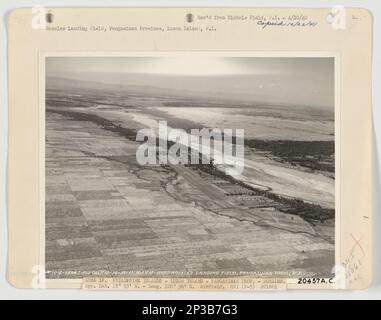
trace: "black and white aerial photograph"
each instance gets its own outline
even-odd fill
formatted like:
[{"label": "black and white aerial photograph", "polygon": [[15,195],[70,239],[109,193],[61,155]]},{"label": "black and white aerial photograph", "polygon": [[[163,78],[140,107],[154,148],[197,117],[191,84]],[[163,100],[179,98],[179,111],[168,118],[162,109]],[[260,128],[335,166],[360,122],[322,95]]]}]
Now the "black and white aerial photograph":
[{"label": "black and white aerial photograph", "polygon": [[143,56],[47,56],[45,60],[45,264],[46,279],[75,279],[99,275],[152,277],[223,277],[240,276],[297,278],[302,277],[332,277],[335,259],[335,62],[333,57],[259,57],[201,54],[195,53]]}]

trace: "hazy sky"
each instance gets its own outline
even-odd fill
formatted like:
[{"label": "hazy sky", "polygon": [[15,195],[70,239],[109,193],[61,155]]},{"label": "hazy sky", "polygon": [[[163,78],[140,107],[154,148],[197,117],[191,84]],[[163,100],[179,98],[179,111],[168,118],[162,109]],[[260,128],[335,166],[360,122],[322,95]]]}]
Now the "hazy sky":
[{"label": "hazy sky", "polygon": [[49,57],[46,61],[46,76],[51,77],[57,77],[131,86],[148,86],[161,88],[173,90],[184,90],[217,96],[229,97],[275,104],[290,104],[328,108],[334,108],[334,58],[267,58],[245,57],[220,57],[200,56],[193,55],[170,57]]}]

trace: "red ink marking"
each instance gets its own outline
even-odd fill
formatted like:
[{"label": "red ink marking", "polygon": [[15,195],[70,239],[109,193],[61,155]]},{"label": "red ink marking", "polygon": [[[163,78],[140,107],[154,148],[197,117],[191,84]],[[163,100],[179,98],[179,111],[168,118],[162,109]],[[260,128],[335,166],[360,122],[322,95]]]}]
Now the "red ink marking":
[{"label": "red ink marking", "polygon": [[352,233],[351,236],[355,243],[352,248],[351,251],[352,251],[357,247],[359,247],[361,250],[363,254],[364,256],[365,254],[365,252],[363,248],[360,243],[364,236],[365,235],[361,236],[361,238],[357,240],[353,235]]}]

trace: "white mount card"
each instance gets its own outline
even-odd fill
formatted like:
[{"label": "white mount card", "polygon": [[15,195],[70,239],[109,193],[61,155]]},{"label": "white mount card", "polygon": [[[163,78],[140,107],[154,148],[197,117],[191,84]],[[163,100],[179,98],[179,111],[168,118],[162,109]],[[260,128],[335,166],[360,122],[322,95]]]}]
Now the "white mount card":
[{"label": "white mount card", "polygon": [[273,290],[307,288],[314,289],[360,289],[370,285],[372,272],[372,205],[371,47],[372,17],[365,9],[339,7],[314,9],[292,8],[38,8],[15,9],[9,16],[9,280],[15,287],[147,290]]}]

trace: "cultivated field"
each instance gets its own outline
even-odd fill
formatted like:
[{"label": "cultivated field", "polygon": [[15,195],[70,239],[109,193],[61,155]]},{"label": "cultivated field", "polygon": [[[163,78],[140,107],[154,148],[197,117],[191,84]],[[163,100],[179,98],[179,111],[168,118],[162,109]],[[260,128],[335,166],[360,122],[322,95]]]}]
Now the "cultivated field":
[{"label": "cultivated field", "polygon": [[[61,79],[52,79],[46,93],[46,258],[47,278],[78,277],[96,272],[137,274],[142,275],[141,271],[184,276],[205,274],[215,276],[237,272],[256,274],[266,271],[285,276],[327,276],[331,274],[334,261],[334,121],[332,112],[298,107],[266,106],[234,101],[200,98],[188,98],[135,88],[129,93],[99,84],[95,87]],[[184,128],[188,133],[191,128],[245,128],[245,167],[243,173],[236,177],[227,176],[217,165],[175,165],[141,166],[135,161],[136,150],[139,145],[135,140],[137,130],[148,127],[157,130],[157,120],[166,120],[171,128]]]}]

